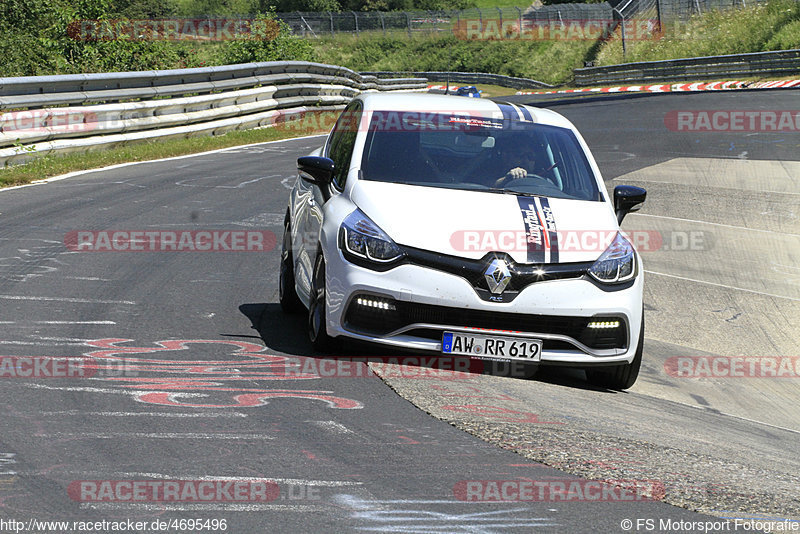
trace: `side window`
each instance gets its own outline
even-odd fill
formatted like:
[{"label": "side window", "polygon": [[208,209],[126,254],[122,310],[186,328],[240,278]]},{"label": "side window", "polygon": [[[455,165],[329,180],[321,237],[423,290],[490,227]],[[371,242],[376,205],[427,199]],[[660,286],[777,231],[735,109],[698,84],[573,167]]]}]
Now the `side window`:
[{"label": "side window", "polygon": [[340,190],[344,187],[348,171],[362,113],[361,102],[355,101],[346,107],[344,111],[337,121],[328,146],[328,157],[334,161],[334,169],[333,182],[335,187]]}]

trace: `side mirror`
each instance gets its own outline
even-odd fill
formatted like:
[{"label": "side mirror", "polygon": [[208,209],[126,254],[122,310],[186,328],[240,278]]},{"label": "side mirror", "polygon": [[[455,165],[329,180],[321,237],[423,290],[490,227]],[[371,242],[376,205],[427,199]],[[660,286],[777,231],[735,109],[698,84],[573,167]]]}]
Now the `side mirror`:
[{"label": "side mirror", "polygon": [[625,185],[620,185],[615,187],[614,192],[614,206],[618,221],[620,224],[627,213],[638,211],[646,200],[646,190],[640,187]]},{"label": "side mirror", "polygon": [[334,162],[329,158],[314,156],[304,156],[297,159],[297,167],[300,172],[300,176],[305,180],[319,186],[326,186],[330,183],[334,168]]}]

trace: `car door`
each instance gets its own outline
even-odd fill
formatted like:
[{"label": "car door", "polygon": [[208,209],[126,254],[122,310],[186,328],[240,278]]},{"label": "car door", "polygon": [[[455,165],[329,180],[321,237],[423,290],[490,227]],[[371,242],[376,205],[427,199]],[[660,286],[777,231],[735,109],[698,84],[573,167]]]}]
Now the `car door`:
[{"label": "car door", "polygon": [[362,105],[360,101],[353,101],[348,105],[340,116],[329,137],[323,154],[334,161],[334,172],[330,187],[324,188],[299,179],[296,200],[297,235],[295,237],[295,248],[298,252],[297,277],[299,289],[302,296],[306,298],[310,295],[311,279],[319,241],[319,235],[322,224],[325,203],[333,196],[339,194],[345,185],[361,117]]}]

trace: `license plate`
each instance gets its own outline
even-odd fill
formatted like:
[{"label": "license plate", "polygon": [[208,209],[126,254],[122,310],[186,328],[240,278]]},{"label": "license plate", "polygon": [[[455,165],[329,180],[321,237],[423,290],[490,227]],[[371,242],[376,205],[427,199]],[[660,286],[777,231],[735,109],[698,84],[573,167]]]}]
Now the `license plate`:
[{"label": "license plate", "polygon": [[540,361],[541,357],[542,344],[541,340],[504,336],[496,336],[464,333],[458,332],[444,332],[442,343],[442,352],[449,354],[499,358],[532,361]]}]

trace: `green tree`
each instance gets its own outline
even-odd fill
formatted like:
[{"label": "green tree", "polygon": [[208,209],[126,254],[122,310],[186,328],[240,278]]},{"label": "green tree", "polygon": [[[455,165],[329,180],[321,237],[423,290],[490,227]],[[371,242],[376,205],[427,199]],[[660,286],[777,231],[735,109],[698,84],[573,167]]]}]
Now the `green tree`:
[{"label": "green tree", "polygon": [[177,3],[177,15],[185,17],[206,16],[222,16],[235,14],[230,0],[179,0]]},{"label": "green tree", "polygon": [[0,28],[7,31],[12,30],[36,34],[52,25],[57,17],[59,11],[65,7],[61,0],[1,0],[0,5]]},{"label": "green tree", "polygon": [[106,18],[110,14],[113,2],[110,0],[71,0],[70,5],[73,6],[78,17],[82,19],[99,19]]},{"label": "green tree", "polygon": [[119,16],[131,19],[157,19],[173,17],[177,14],[177,7],[172,1],[156,0],[114,0],[111,9],[115,16]]}]

